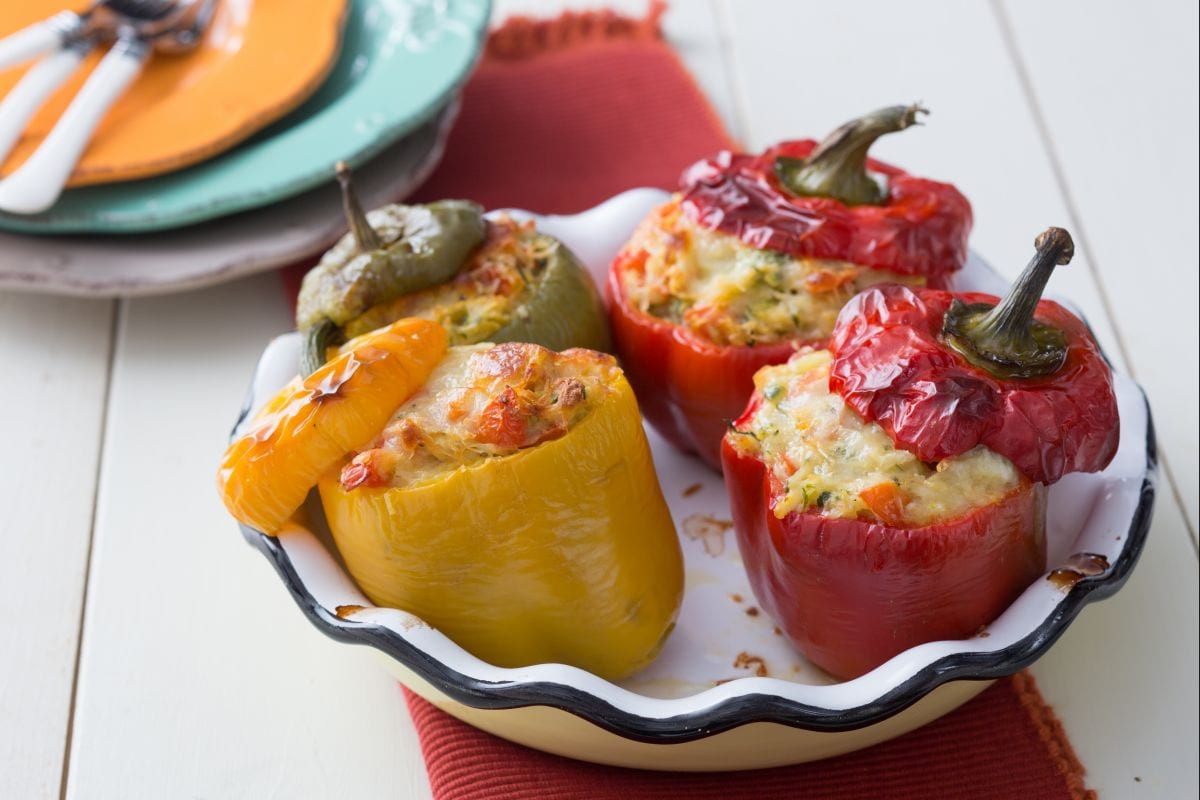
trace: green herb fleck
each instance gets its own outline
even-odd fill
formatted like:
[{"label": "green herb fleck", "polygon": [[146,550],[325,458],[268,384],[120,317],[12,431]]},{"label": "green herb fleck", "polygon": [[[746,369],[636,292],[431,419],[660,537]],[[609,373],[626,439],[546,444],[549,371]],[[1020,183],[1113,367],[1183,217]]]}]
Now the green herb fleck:
[{"label": "green herb fleck", "polygon": [[759,437],[753,432],[748,430],[744,431],[737,428],[732,420],[726,420],[726,425],[729,432],[740,435],[747,436],[759,442]]}]

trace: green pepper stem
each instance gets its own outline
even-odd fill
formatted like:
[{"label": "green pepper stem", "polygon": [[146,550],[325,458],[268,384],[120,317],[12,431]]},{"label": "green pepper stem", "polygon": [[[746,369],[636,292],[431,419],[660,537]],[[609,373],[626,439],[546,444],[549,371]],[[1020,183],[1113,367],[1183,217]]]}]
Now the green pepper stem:
[{"label": "green pepper stem", "polygon": [[351,172],[345,161],[339,161],[336,166],[336,176],[341,189],[344,212],[350,229],[360,252],[380,249],[384,244],[369,223],[352,185]]},{"label": "green pepper stem", "polygon": [[326,318],[303,331],[303,339],[301,355],[301,376],[306,378],[325,364],[327,349],[344,341],[341,329],[334,323]]},{"label": "green pepper stem", "polygon": [[994,306],[984,303],[966,305],[956,299],[946,313],[943,325],[943,337],[948,344],[972,363],[999,377],[1037,377],[1051,374],[1060,368],[1066,356],[1065,334],[1061,330],[1034,319],[1034,314],[1051,274],[1056,266],[1069,263],[1074,251],[1073,241],[1067,230],[1051,226],[1035,239],[1036,253],[1004,298]]},{"label": "green pepper stem", "polygon": [[777,158],[774,167],[776,174],[785,188],[797,195],[829,197],[850,205],[881,205],[886,199],[886,192],[868,172],[866,162],[868,150],[879,137],[918,124],[917,115],[929,112],[918,104],[883,108],[846,123],[827,136],[805,160],[781,156]]}]

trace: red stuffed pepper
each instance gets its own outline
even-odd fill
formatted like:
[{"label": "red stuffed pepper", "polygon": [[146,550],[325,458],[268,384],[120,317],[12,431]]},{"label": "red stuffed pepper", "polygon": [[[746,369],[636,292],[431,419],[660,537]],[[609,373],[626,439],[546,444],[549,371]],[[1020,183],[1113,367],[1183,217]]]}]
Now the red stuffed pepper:
[{"label": "red stuffed pepper", "polygon": [[783,362],[802,345],[824,345],[844,304],[862,289],[886,281],[918,286],[934,283],[964,265],[971,222],[970,204],[953,186],[924,179],[866,157],[868,148],[880,135],[910,127],[923,108],[900,106],[884,109],[844,125],[819,145],[810,140],[784,142],[756,156],[726,152],[693,165],[683,176],[681,191],[647,218],[611,266],[608,288],[614,342],[647,419],[672,443],[718,467],[721,435],[749,398],[756,369]]},{"label": "red stuffed pepper", "polygon": [[828,350],[804,350],[785,363],[758,371],[751,403],[723,439],[722,458],[741,552],[757,599],[807,658],[838,678],[853,679],[920,642],[968,637],[996,618],[1045,568],[1045,487],[1067,472],[1103,470],[1116,451],[1120,428],[1110,371],[1085,325],[1059,304],[1038,299],[1055,264],[1068,262],[1072,248],[1067,232],[1053,228],[1037,239],[1038,254],[1005,298],[890,285],[873,288],[856,297],[842,312]]}]

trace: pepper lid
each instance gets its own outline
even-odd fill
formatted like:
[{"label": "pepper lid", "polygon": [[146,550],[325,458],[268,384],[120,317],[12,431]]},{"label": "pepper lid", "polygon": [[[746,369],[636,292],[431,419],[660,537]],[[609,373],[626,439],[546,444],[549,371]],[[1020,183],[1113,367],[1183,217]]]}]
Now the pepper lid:
[{"label": "pepper lid", "polygon": [[1068,232],[1053,227],[1037,237],[1037,253],[1005,297],[888,285],[871,288],[851,300],[840,314],[829,345],[833,355],[829,387],[863,417],[880,424],[898,448],[908,450],[927,462],[937,462],[982,445],[1008,458],[1029,480],[1049,485],[1071,471],[1099,472],[1113,459],[1119,439],[1119,421],[1111,371],[1085,323],[1060,304],[1039,298],[1054,267],[1070,260],[1073,248]]},{"label": "pepper lid", "polygon": [[970,204],[954,186],[910,174],[904,170],[868,157],[868,150],[880,136],[912,127],[927,110],[915,104],[886,107],[844,124],[819,143],[810,139],[782,141],[758,154],[724,151],[690,166],[681,177],[681,204],[685,217],[693,224],[733,235],[755,248],[779,251],[795,257],[840,260],[876,269],[931,278],[955,272],[965,264],[972,214]]},{"label": "pepper lid", "polygon": [[349,232],[322,256],[321,261],[304,276],[297,303],[296,325],[305,335],[303,373],[309,374],[323,363],[326,347],[345,341],[340,328],[374,306],[450,280],[458,273],[471,253],[484,241],[487,229],[482,206],[467,200],[444,200],[418,205],[391,204],[365,213],[354,191],[348,166],[342,161],[336,167]]}]

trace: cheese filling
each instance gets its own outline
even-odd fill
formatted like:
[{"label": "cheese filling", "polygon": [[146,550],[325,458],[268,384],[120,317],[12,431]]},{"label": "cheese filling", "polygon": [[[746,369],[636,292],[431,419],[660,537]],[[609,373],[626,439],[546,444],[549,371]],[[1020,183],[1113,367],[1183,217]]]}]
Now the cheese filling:
[{"label": "cheese filling", "polygon": [[831,354],[826,350],[804,349],[785,364],[761,369],[755,376],[756,391],[763,397],[760,407],[730,438],[734,447],[767,463],[776,491],[773,513],[780,518],[795,510],[832,517],[875,520],[892,527],[915,528],[959,518],[974,509],[994,503],[1021,486],[1024,479],[1009,460],[981,445],[931,466],[905,450],[897,449],[881,426],[864,420],[828,387]]},{"label": "cheese filling", "polygon": [[451,347],[426,384],[393,415],[392,419],[369,448],[357,454],[342,470],[341,483],[347,490],[360,486],[402,486],[422,482],[446,471],[494,457],[505,456],[564,435],[605,398],[619,369],[611,356],[586,349],[571,349],[558,353],[534,344],[511,343]]},{"label": "cheese filling", "polygon": [[830,335],[840,309],[853,296],[868,286],[886,281],[922,286],[923,278],[867,268],[849,262],[792,257],[782,252],[753,248],[732,235],[702,228],[685,219],[677,196],[656,210],[638,227],[625,251],[632,256],[621,277],[626,299],[641,311],[683,326],[719,345],[751,346],[791,339],[822,340]]},{"label": "cheese filling", "polygon": [[472,343],[485,340],[509,322],[519,298],[526,289],[535,284],[559,245],[556,239],[537,232],[532,221],[521,223],[505,216],[488,222],[486,239],[454,278],[447,283],[402,296],[372,308],[346,326],[346,337],[354,337],[403,317],[419,317],[439,322],[447,331],[451,345]]}]

